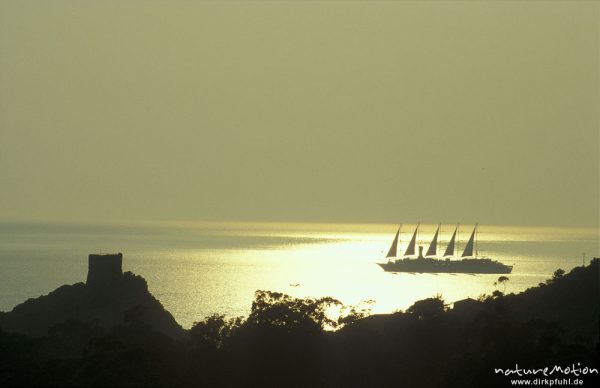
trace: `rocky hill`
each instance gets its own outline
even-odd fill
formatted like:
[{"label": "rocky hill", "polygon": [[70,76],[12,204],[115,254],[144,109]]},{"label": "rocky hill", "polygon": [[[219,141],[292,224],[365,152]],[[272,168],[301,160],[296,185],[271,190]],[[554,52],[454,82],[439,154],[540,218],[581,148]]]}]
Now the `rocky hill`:
[{"label": "rocky hill", "polygon": [[584,386],[597,386],[599,382],[598,337],[600,260],[594,259],[588,266],[575,268],[568,275],[558,269],[552,279],[517,295],[505,295],[498,290],[490,296],[456,302],[452,309],[438,296],[416,302],[404,312],[364,317],[363,311],[351,309],[349,314],[334,320],[325,313],[333,306],[341,307],[341,302],[329,297],[300,299],[276,292],[257,291],[249,316],[229,319],[217,314],[197,323],[186,333],[149,293],[144,279],[129,273],[121,274],[119,256],[93,259],[93,271],[87,283],[61,287],[48,295],[26,302],[0,317],[0,386],[119,386],[330,387],[400,387],[423,388],[468,387],[507,387],[515,377],[497,373],[495,369],[527,368],[531,370],[554,366],[594,369],[594,373],[576,376],[562,370],[547,378],[553,381],[578,377]]},{"label": "rocky hill", "polygon": [[[46,336],[51,328],[58,324],[71,320],[79,321],[106,329],[125,324],[139,324],[144,325],[175,339],[187,338],[187,332],[177,323],[173,317],[149,291],[146,281],[140,276],[135,275],[130,272],[121,273],[119,264],[110,277],[103,277],[106,271],[94,272],[91,265],[87,284],[81,283],[61,286],[47,295],[28,300],[17,306],[10,312],[0,313],[0,328],[7,332],[19,333],[34,337]],[[98,255],[90,255],[90,265],[93,257]]]}]

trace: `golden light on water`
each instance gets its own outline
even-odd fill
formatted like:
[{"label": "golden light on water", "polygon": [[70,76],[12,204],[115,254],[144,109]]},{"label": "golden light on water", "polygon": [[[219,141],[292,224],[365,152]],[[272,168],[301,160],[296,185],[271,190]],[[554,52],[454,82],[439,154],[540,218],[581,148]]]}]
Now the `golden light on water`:
[{"label": "golden light on water", "polygon": [[[498,275],[386,273],[376,263],[386,261],[385,257],[398,225],[230,223],[203,223],[190,225],[177,225],[179,235],[187,233],[186,239],[193,241],[195,235],[210,239],[223,239],[223,245],[215,248],[204,248],[201,243],[193,247],[157,252],[154,259],[145,256],[133,257],[131,267],[148,279],[151,290],[185,327],[211,313],[225,313],[232,316],[248,314],[255,291],[259,289],[282,292],[298,297],[313,297],[332,296],[347,305],[359,305],[371,300],[372,313],[387,313],[409,307],[414,301],[442,294],[448,303],[468,297],[477,298],[481,293],[493,293]],[[567,270],[581,263],[579,245],[598,241],[593,229],[574,229],[490,226],[479,226],[479,254],[516,266],[507,285],[507,292],[518,292],[544,281],[559,267]],[[420,225],[419,243],[427,248],[437,225]],[[399,253],[403,251],[417,225],[404,225]],[[455,225],[443,225],[443,233],[437,252],[443,250]],[[474,225],[461,226],[461,247],[465,245]],[[163,268],[158,269],[161,263],[169,263]],[[173,291],[173,285],[177,285],[177,291]]]},{"label": "golden light on water", "polygon": [[[61,285],[77,283],[85,279],[87,268],[85,258],[93,250],[124,252],[124,271],[131,271],[144,277],[151,292],[184,327],[215,313],[237,316],[248,315],[256,290],[278,291],[298,297],[333,297],[348,305],[356,305],[372,299],[372,313],[385,313],[407,308],[417,300],[440,294],[449,302],[493,292],[497,275],[387,273],[375,263],[383,262],[399,225],[388,224],[329,224],[222,222],[198,223],[155,223],[150,225],[89,227],[86,232],[58,228],[49,239],[46,229],[18,229],[12,234],[0,235],[5,247],[0,264],[0,310],[8,311],[25,299],[47,293]],[[506,287],[506,292],[519,292],[548,279],[557,268],[568,270],[598,255],[598,230],[581,229],[492,226],[480,225],[478,236],[478,254],[515,266]],[[421,224],[418,241],[427,249],[437,225]],[[438,252],[444,250],[455,224],[443,224]],[[416,225],[404,224],[399,251],[403,253]],[[462,225],[460,247],[464,245],[474,225]],[[32,265],[43,269],[32,274]]]},{"label": "golden light on water", "polygon": [[[152,223],[150,225],[201,231],[205,233],[232,235],[290,237],[321,238],[325,236],[342,239],[361,238],[387,239],[391,240],[399,225],[400,224],[326,223],[295,223],[273,222],[228,222],[206,221],[164,221]],[[598,229],[581,227],[525,226],[518,226],[478,225],[478,236],[481,240],[492,241],[521,240],[526,242],[541,236],[546,239],[595,238],[598,234]],[[429,241],[433,235],[438,224],[419,224],[419,235],[423,237],[423,241]],[[441,236],[448,240],[457,224],[448,222],[441,224]],[[417,224],[402,224],[402,234],[404,242],[411,237]],[[460,224],[459,227],[462,238],[466,241],[475,224]]]}]

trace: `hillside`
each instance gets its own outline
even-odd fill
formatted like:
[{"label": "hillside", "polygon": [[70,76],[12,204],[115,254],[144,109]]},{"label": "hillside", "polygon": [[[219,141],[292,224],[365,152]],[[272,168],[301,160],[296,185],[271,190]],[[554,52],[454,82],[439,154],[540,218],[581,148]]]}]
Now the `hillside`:
[{"label": "hillside", "polygon": [[587,387],[598,383],[598,305],[599,259],[594,259],[588,266],[576,268],[566,275],[558,271],[553,279],[519,294],[505,296],[499,292],[485,298],[457,302],[450,309],[439,296],[419,301],[404,312],[364,317],[361,311],[353,310],[336,320],[324,313],[332,306],[341,306],[334,298],[300,299],[274,292],[258,291],[249,316],[230,320],[218,314],[199,322],[185,333],[148,292],[145,280],[126,272],[119,284],[101,292],[84,284],[61,287],[49,295],[25,302],[0,318],[0,385],[117,386],[255,386],[268,387],[293,386],[396,387],[427,388],[456,386],[465,387],[505,387],[510,385],[509,377],[494,373],[495,368],[536,368],[579,365],[596,369],[596,373],[580,377]]},{"label": "hillside", "polygon": [[103,288],[91,287],[83,283],[62,286],[47,295],[29,300],[15,307],[12,311],[0,314],[0,326],[4,331],[25,334],[32,337],[42,337],[47,335],[49,330],[56,325],[71,320],[92,324],[104,329],[109,329],[119,325],[135,322],[146,325],[175,339],[185,338],[187,334],[175,320],[169,312],[165,310],[159,301],[149,293],[146,281],[141,277],[126,271],[120,279],[109,287]]}]

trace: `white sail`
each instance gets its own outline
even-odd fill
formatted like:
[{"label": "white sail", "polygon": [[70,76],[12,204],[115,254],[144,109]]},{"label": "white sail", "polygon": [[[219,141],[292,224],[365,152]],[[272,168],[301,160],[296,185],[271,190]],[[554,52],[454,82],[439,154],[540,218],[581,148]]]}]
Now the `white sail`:
[{"label": "white sail", "polygon": [[475,225],[475,227],[469,239],[461,257],[471,257],[473,256],[474,248],[474,241],[477,225]]},{"label": "white sail", "polygon": [[414,256],[415,254],[416,240],[419,224],[417,224],[417,226],[410,242],[405,252],[404,256]]},{"label": "white sail", "polygon": [[454,256],[455,244],[456,235],[457,235],[458,226],[457,226],[444,253],[443,256],[445,257],[450,256]]},{"label": "white sail", "polygon": [[436,256],[437,254],[437,246],[438,238],[440,227],[440,225],[438,225],[438,227],[435,233],[432,241],[427,251],[425,256]]},{"label": "white sail", "polygon": [[399,228],[392,243],[388,252],[386,258],[395,257],[397,256],[397,249],[399,236],[401,227],[399,227]]}]

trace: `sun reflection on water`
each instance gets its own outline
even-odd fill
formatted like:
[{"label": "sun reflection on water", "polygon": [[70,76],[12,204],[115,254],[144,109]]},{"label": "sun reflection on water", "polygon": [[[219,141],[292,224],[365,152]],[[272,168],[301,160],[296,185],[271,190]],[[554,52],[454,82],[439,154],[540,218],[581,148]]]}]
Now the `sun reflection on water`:
[{"label": "sun reflection on water", "polygon": [[[231,316],[248,315],[256,289],[282,292],[298,297],[333,297],[348,305],[355,305],[367,300],[375,300],[371,307],[373,313],[386,313],[407,308],[417,300],[442,294],[447,302],[493,292],[498,275],[434,274],[386,273],[375,263],[383,261],[399,225],[244,223],[206,223],[164,223],[143,228],[104,228],[102,233],[74,233],[60,229],[54,232],[17,229],[10,234],[0,235],[0,310],[7,311],[28,298],[46,294],[62,284],[72,284],[84,280],[87,267],[87,255],[100,247],[105,251],[124,252],[124,269],[143,276],[147,281],[150,290],[185,328],[215,312]],[[582,263],[582,252],[588,252],[588,259],[598,255],[598,229],[585,229],[479,226],[477,247],[480,254],[515,266],[505,291],[518,292],[544,281],[559,267],[567,271]],[[438,225],[420,225],[418,243],[427,248]],[[416,225],[404,225],[398,252],[404,252]],[[442,229],[438,250],[443,251],[456,225],[445,224]],[[461,225],[459,247],[463,248],[474,225]]]},{"label": "sun reflection on water", "polygon": [[[345,225],[343,230],[338,230],[333,226],[308,230],[305,226],[282,230],[260,227],[223,229],[220,235],[269,238],[274,240],[248,247],[215,249],[187,249],[175,250],[168,253],[169,270],[157,272],[151,271],[148,277],[151,289],[184,326],[216,312],[232,315],[248,315],[255,290],[259,289],[283,292],[296,297],[314,297],[331,296],[350,306],[369,300],[375,301],[371,306],[373,313],[387,313],[409,307],[414,301],[440,294],[449,302],[493,292],[496,275],[385,273],[375,263],[383,262],[397,226],[373,226],[362,232],[355,226]],[[588,232],[543,228],[528,228],[482,227],[478,236],[480,249],[485,255],[515,266],[507,286],[507,292],[518,292],[544,281],[559,267],[568,270],[581,263],[577,253],[562,256],[564,249],[552,250],[546,246],[551,243],[559,247],[562,241],[594,240]],[[419,238],[421,244],[427,247],[436,227],[424,225]],[[403,252],[415,225],[403,227],[403,236],[399,251]],[[444,249],[453,227],[447,225],[438,249]],[[473,226],[465,226],[461,239],[467,239]],[[167,291],[176,284],[181,293]]]}]

